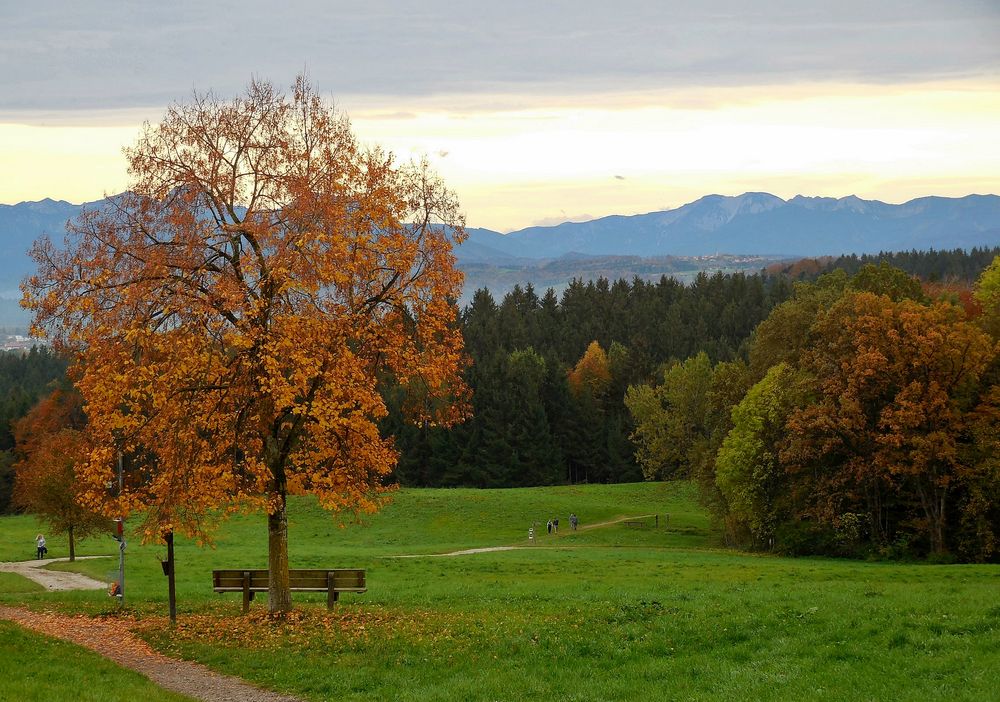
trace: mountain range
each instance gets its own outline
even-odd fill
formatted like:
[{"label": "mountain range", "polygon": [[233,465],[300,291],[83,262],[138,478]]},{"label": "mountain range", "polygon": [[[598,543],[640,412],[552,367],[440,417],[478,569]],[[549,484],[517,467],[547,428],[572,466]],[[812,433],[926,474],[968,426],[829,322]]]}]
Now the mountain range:
[{"label": "mountain range", "polygon": [[550,259],[566,255],[701,256],[718,253],[796,257],[887,251],[966,248],[1000,243],[1000,197],[993,195],[970,195],[962,198],[922,197],[898,205],[852,196],[837,198],[797,196],[788,200],[766,193],[752,192],[737,196],[709,195],[675,209],[628,216],[609,216],[585,222],[569,222],[554,226],[525,228],[505,235],[488,229],[469,229],[469,241],[458,250],[459,261],[502,263],[505,259]]},{"label": "mountain range", "polygon": [[[969,195],[961,198],[921,197],[898,205],[851,196],[839,198],[797,196],[788,200],[763,192],[750,192],[737,196],[709,195],[674,209],[628,216],[610,216],[583,222],[567,222],[556,226],[532,227],[504,234],[487,228],[468,228],[468,240],[456,249],[458,264],[468,275],[466,298],[476,287],[489,286],[497,296],[516,283],[560,287],[574,277],[593,278],[596,272],[649,277],[679,274],[682,270],[732,269],[733,256],[744,256],[743,267],[758,267],[758,260],[886,251],[968,248],[1000,245],[1000,195]],[[32,242],[43,232],[59,240],[67,222],[85,207],[99,207],[101,202],[79,205],[49,199],[0,206],[0,299],[10,302],[19,298],[18,283],[35,268],[26,253]],[[15,309],[0,309],[0,325],[22,323],[27,315]],[[701,262],[689,260],[712,257]]]}]

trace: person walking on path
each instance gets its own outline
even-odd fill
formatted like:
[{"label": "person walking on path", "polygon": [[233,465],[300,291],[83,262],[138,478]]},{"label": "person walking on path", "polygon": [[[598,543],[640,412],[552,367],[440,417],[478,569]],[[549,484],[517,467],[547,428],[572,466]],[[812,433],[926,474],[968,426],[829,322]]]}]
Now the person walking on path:
[{"label": "person walking on path", "polygon": [[554,518],[553,523],[553,529],[555,533],[558,533],[559,522],[559,518]]},{"label": "person walking on path", "polygon": [[578,519],[575,513],[571,513],[569,517],[571,528],[574,532],[577,529]]},{"label": "person walking on path", "polygon": [[39,533],[36,537],[36,559],[42,559],[47,553],[46,541],[43,534]]},{"label": "person walking on path", "polygon": [[553,524],[551,519],[547,521],[547,534],[551,534],[553,530]]}]

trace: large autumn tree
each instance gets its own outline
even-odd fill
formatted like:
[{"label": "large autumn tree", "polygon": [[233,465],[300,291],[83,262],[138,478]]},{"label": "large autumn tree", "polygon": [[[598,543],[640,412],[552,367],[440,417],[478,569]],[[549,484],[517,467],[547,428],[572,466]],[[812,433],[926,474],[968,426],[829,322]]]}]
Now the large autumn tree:
[{"label": "large autumn tree", "polygon": [[969,413],[977,401],[980,377],[997,352],[995,346],[983,332],[966,320],[963,308],[945,302],[926,305],[907,299],[893,301],[889,296],[850,292],[818,318],[811,331],[811,341],[802,355],[802,368],[816,380],[817,401],[791,414],[787,426],[789,438],[782,456],[790,473],[797,474],[807,517],[835,524],[839,513],[860,497],[869,515],[870,526],[877,540],[885,541],[890,535],[888,503],[893,500],[913,500],[919,529],[926,534],[932,552],[943,553],[949,544],[946,531],[958,486],[976,467],[964,460],[961,446],[969,429]]},{"label": "large autumn tree", "polygon": [[[226,101],[207,94],[169,108],[159,125],[147,125],[135,146],[126,150],[131,181],[129,190],[74,220],[62,248],[43,238],[32,249],[39,271],[24,284],[25,304],[35,312],[34,327],[76,353],[74,379],[85,401],[92,447],[79,472],[86,503],[120,516],[152,506],[185,526],[184,514],[248,506],[266,511],[269,531],[269,611],[281,614],[289,609],[286,497],[290,490],[314,493],[326,509],[376,509],[382,484],[396,457],[390,441],[380,435],[376,422],[387,412],[375,382],[388,374],[421,394],[413,419],[446,424],[459,419],[464,404],[432,401],[466,394],[458,375],[464,361],[454,305],[461,283],[450,244],[465,237],[456,200],[423,163],[397,166],[389,154],[359,146],[347,122],[300,77],[288,95],[266,82],[254,81],[242,96]],[[118,455],[151,457],[128,475],[120,496],[107,491]]]}]

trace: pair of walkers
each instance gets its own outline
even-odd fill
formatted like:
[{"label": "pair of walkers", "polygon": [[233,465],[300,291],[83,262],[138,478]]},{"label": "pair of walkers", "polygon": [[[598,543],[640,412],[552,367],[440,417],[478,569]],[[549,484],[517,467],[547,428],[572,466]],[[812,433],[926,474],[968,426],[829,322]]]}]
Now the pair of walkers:
[{"label": "pair of walkers", "polygon": [[[559,518],[552,518],[547,521],[546,525],[547,533],[549,534],[558,533],[559,523]],[[571,529],[575,531],[577,529],[579,521],[575,513],[570,513],[569,520]],[[529,538],[533,540],[534,534],[534,529],[529,529]]]}]

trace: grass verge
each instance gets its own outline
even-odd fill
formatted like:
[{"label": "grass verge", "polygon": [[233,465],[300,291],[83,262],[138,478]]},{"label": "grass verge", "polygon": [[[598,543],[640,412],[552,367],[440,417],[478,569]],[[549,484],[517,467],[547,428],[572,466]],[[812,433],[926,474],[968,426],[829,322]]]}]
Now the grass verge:
[{"label": "grass verge", "polygon": [[12,701],[44,700],[48,702],[107,702],[111,700],[142,700],[146,702],[183,702],[192,699],[163,690],[143,676],[115,665],[106,659],[81,647],[27,631],[10,622],[0,621],[0,650],[4,651],[0,659],[0,700]]}]

